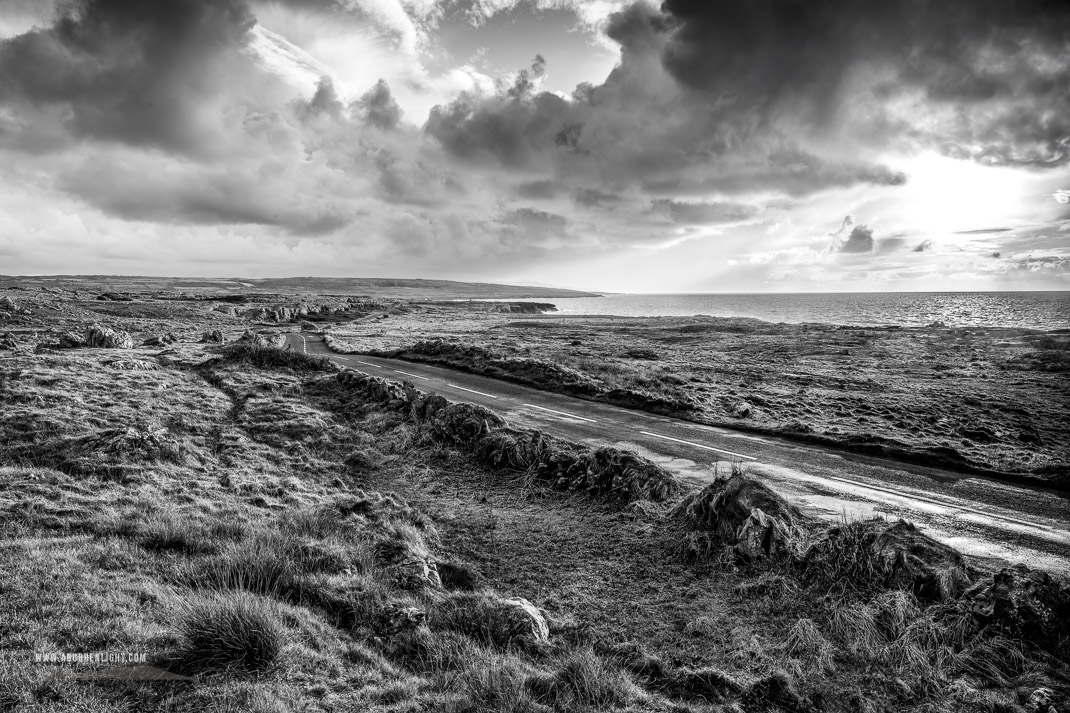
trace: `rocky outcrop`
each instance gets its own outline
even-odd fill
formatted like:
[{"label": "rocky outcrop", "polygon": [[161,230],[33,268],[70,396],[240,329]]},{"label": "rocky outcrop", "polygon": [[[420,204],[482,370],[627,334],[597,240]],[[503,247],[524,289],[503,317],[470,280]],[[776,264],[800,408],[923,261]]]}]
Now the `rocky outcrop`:
[{"label": "rocky outcrop", "polygon": [[803,564],[812,576],[836,580],[852,588],[863,590],[867,588],[900,589],[912,592],[922,601],[949,601],[962,593],[969,581],[964,559],[958,551],[924,534],[914,524],[902,520],[893,522],[877,518],[845,524],[828,529],[815,541],[806,553]]},{"label": "rocky outcrop", "polygon": [[543,644],[549,641],[550,629],[544,613],[528,600],[520,597],[503,598],[490,592],[472,593],[454,593],[442,602],[431,622],[432,628],[443,627],[458,631],[485,643],[504,648],[517,645],[524,647]]},{"label": "rocky outcrop", "polygon": [[467,403],[451,403],[446,406],[438,409],[430,419],[429,424],[435,435],[445,441],[461,444],[471,444],[488,435],[493,429],[504,427],[506,422],[495,413],[481,406]]},{"label": "rocky outcrop", "polygon": [[213,330],[208,332],[203,333],[200,339],[200,343],[218,344],[222,344],[226,341],[224,336],[220,330]]},{"label": "rocky outcrop", "polygon": [[1044,645],[1053,645],[1070,638],[1070,587],[1055,580],[1045,572],[1031,569],[1020,564],[1013,567],[1002,569],[989,580],[980,582],[967,590],[963,598],[964,605],[980,623],[997,628],[1012,636]]},{"label": "rocky outcrop", "polygon": [[550,303],[526,302],[475,301],[469,301],[464,305],[470,310],[482,312],[513,314],[539,314],[559,311],[557,307]]},{"label": "rocky outcrop", "polygon": [[407,404],[406,391],[403,385],[399,382],[369,375],[354,370],[346,370],[339,373],[337,379],[344,386],[375,402],[398,406]]},{"label": "rocky outcrop", "polygon": [[86,347],[97,348],[128,349],[133,348],[133,341],[129,333],[97,325],[93,325],[87,328],[83,336],[73,332],[68,332],[61,334],[56,348],[69,349]]},{"label": "rocky outcrop", "polygon": [[414,631],[426,622],[426,612],[416,607],[392,603],[384,606],[377,612],[373,626],[376,635],[386,638],[394,637],[404,633]]},{"label": "rocky outcrop", "polygon": [[86,344],[85,339],[80,335],[69,331],[60,335],[58,345],[59,348],[68,349],[84,347]]},{"label": "rocky outcrop", "polygon": [[177,337],[172,332],[162,336],[152,336],[143,341],[143,346],[147,346],[160,347],[172,344],[178,341]]},{"label": "rocky outcrop", "polygon": [[133,348],[133,341],[131,337],[127,332],[116,330],[98,325],[94,325],[86,329],[85,338],[85,346],[99,348],[110,348],[129,349]]},{"label": "rocky outcrop", "polygon": [[0,336],[0,350],[10,351],[17,350],[18,344],[11,333],[6,333]]},{"label": "rocky outcrop", "polygon": [[281,347],[285,341],[284,337],[277,334],[267,334],[257,333],[247,330],[235,342],[239,344],[248,344],[260,347]]},{"label": "rocky outcrop", "polygon": [[295,322],[306,319],[331,319],[342,320],[359,318],[375,312],[384,310],[387,306],[379,302],[368,300],[351,299],[343,302],[329,303],[316,303],[300,302],[295,304],[262,306],[241,310],[225,305],[217,306],[214,310],[256,322],[277,323]]},{"label": "rocky outcrop", "polygon": [[407,412],[414,421],[424,426],[431,438],[470,450],[487,465],[527,471],[535,478],[557,489],[583,491],[599,495],[611,495],[630,500],[664,500],[680,491],[680,484],[672,475],[653,462],[629,451],[611,447],[592,448],[553,437],[536,430],[513,429],[497,414],[477,405],[451,402],[440,396],[422,394],[409,382],[401,383],[345,369],[337,377],[341,384],[366,398]]},{"label": "rocky outcrop", "polygon": [[729,478],[716,480],[703,490],[689,494],[673,509],[672,516],[694,535],[711,537],[724,544],[731,545],[739,558],[748,561],[786,554],[796,554],[801,550],[807,523],[800,511],[775,492],[752,476],[737,474]]},{"label": "rocky outcrop", "polygon": [[16,313],[22,310],[20,306],[13,300],[9,296],[5,295],[0,300],[0,312]]}]

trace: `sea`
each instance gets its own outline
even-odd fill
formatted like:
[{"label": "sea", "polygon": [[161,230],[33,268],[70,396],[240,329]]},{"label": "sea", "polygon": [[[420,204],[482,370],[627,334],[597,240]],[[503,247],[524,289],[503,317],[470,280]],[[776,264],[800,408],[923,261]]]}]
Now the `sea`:
[{"label": "sea", "polygon": [[832,324],[862,326],[914,326],[943,325],[949,327],[1006,327],[1045,330],[1070,329],[1070,291],[1024,292],[942,292],[750,294],[608,294],[600,297],[540,298],[522,301],[553,303],[562,315],[611,315],[635,317],[708,315],[722,317],[747,317],[771,322]]}]

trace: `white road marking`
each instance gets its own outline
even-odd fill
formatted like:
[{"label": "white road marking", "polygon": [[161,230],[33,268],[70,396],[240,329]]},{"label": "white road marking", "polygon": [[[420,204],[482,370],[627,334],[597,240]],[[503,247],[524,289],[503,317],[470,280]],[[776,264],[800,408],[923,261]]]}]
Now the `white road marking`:
[{"label": "white road marking", "polygon": [[864,483],[849,479],[836,476],[824,476],[830,480],[838,481],[868,490],[885,493],[911,500],[921,501],[947,508],[973,513],[989,518],[1002,520],[1025,526],[1043,529],[1054,532],[1059,532],[1055,528],[1039,523],[1023,520],[1008,516],[984,511],[955,503],[920,495]]},{"label": "white road marking", "polygon": [[380,365],[378,365],[358,360],[353,360],[360,364],[377,368],[385,368]]},{"label": "white road marking", "polygon": [[717,448],[702,444],[692,442],[650,432],[640,431],[644,435],[646,435],[696,447],[707,450],[714,451],[750,460],[757,460],[757,458],[722,449]]},{"label": "white road marking", "polygon": [[404,374],[412,377],[424,380],[431,380],[427,377],[426,377],[395,369],[394,372]]},{"label": "white road marking", "polygon": [[592,419],[563,412],[531,404],[523,404],[524,406],[549,412],[564,416],[594,423],[598,422]]},{"label": "white road marking", "polygon": [[498,396],[478,391],[464,387],[459,386],[454,384],[446,383],[446,386],[477,394],[479,395],[486,396],[497,400]]}]

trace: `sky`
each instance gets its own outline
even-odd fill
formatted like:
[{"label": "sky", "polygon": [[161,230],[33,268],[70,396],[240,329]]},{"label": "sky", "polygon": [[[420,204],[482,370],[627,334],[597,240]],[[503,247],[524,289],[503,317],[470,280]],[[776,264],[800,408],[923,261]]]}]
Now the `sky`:
[{"label": "sky", "polygon": [[660,4],[612,0],[0,0],[0,274],[115,274],[264,277],[293,275],[415,277],[535,284],[620,292],[753,292],[1070,289],[1070,4],[1048,0],[668,0]]}]

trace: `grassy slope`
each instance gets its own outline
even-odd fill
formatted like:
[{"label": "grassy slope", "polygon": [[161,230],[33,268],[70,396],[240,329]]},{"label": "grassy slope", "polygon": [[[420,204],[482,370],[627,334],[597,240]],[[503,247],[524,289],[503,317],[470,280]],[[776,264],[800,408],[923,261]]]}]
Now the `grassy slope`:
[{"label": "grassy slope", "polygon": [[[1014,642],[995,643],[900,592],[829,600],[827,585],[806,585],[782,563],[744,568],[721,556],[698,564],[681,558],[678,535],[665,523],[669,504],[622,503],[546,489],[510,470],[488,469],[463,448],[445,445],[407,415],[343,390],[326,364],[276,351],[199,367],[211,350],[181,343],[174,352],[89,350],[0,355],[0,705],[29,710],[341,710],[572,711],[612,709],[672,711],[806,709],[804,699],[822,710],[1017,710],[1039,685],[1066,692],[1066,667]],[[196,685],[64,681],[24,658],[27,651],[148,651],[158,665],[196,676]],[[514,636],[494,615],[509,596],[523,596],[549,613],[550,644],[534,645]],[[408,633],[393,633],[385,615],[412,607],[426,614],[427,622]],[[445,588],[422,586],[410,563],[423,558],[437,562]]]}]

